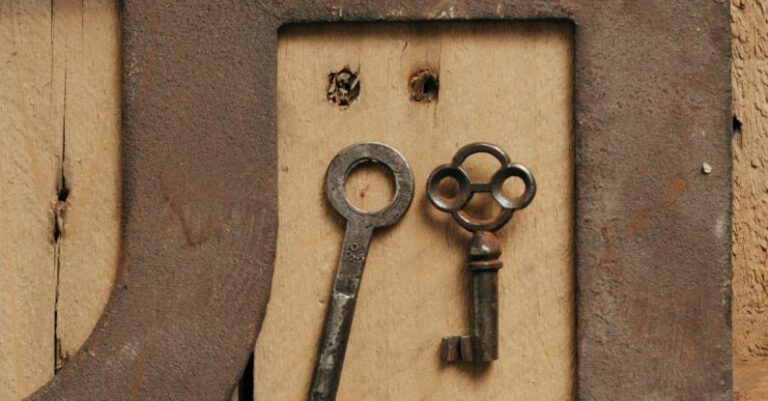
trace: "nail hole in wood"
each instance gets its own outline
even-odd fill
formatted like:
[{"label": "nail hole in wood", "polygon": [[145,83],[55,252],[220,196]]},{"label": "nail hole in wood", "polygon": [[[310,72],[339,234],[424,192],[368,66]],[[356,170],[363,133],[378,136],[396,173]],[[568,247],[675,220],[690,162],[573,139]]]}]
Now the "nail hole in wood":
[{"label": "nail hole in wood", "polygon": [[348,66],[346,66],[337,72],[333,72],[329,74],[329,84],[327,94],[327,98],[330,103],[337,106],[342,109],[348,108],[358,97],[360,92],[361,86],[360,80],[357,72],[352,72]]},{"label": "nail hole in wood", "polygon": [[423,69],[414,73],[411,78],[409,83],[410,97],[412,101],[428,103],[438,99],[439,89],[439,78],[437,72],[430,69]]}]

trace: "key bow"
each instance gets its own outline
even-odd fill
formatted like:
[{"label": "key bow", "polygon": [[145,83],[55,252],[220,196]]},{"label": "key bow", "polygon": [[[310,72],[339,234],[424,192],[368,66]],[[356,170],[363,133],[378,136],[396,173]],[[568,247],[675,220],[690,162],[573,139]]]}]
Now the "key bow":
[{"label": "key bow", "polygon": [[[526,207],[534,198],[536,191],[536,184],[533,175],[524,165],[511,162],[508,155],[500,147],[487,143],[472,143],[458,150],[450,163],[439,166],[432,172],[427,182],[427,192],[430,202],[439,210],[450,213],[453,217],[462,227],[471,232],[486,231],[496,231],[506,224],[511,218],[515,211]],[[468,157],[477,153],[488,153],[495,157],[502,166],[493,175],[490,182],[472,182],[468,174],[461,166]],[[468,216],[463,210],[475,193],[482,192],[491,193],[496,202],[501,206],[501,212],[495,218],[485,219],[478,219]],[[514,199],[507,198],[503,192],[504,181],[510,177],[518,177],[524,182],[525,189],[522,195]],[[448,199],[442,197],[438,192],[438,185],[444,178],[453,178],[458,184],[458,195]]]}]

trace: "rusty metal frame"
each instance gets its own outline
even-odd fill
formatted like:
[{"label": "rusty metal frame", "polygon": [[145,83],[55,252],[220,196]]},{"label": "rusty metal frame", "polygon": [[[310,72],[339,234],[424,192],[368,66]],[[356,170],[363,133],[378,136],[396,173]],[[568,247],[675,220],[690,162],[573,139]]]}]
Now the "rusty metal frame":
[{"label": "rusty metal frame", "polygon": [[[282,24],[304,22],[458,20],[568,19],[575,26],[574,113],[576,171],[577,395],[578,400],[726,400],[732,398],[730,321],[730,231],[731,171],[730,148],[729,3],[723,0],[670,1],[540,0],[415,1],[193,0],[185,1],[123,0],[123,236],[118,277],[105,313],[87,343],[52,382],[32,396],[31,400],[224,400],[245,365],[262,322],[269,289],[277,227],[275,89],[277,31]],[[714,167],[710,174],[700,172],[703,162]]]}]

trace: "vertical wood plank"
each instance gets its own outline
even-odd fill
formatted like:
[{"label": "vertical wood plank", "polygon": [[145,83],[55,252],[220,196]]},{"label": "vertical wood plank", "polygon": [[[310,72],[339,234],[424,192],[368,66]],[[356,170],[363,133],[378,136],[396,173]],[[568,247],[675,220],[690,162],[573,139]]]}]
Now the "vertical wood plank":
[{"label": "vertical wood plank", "polygon": [[[416,24],[289,27],[282,32],[278,52],[279,228],[276,265],[267,317],[256,347],[256,400],[305,400],[339,251],[343,224],[326,203],[322,181],[329,162],[339,150],[358,141],[381,141],[401,150],[413,169],[417,190],[410,210],[396,227],[375,234],[368,258],[337,399],[357,400],[484,399],[566,400],[571,397],[573,381],[573,294],[572,219],[573,215],[570,90],[571,36],[568,24]],[[448,161],[458,148],[475,140],[496,143],[509,152],[512,159],[531,167],[540,186],[535,201],[499,233],[504,244],[504,267],[500,272],[500,359],[487,367],[445,366],[438,360],[441,336],[468,334],[468,298],[464,263],[467,237],[449,217],[429,206],[424,193],[425,180],[433,168]],[[344,111],[326,101],[329,74],[346,66],[360,74],[360,97]],[[408,84],[412,72],[429,67],[439,70],[440,90],[436,103],[416,104],[409,99]],[[371,206],[385,179],[372,172],[360,175],[352,189],[354,199],[364,208]],[[498,165],[481,158],[470,164],[470,170],[492,172]]]},{"label": "vertical wood plank", "polygon": [[[0,113],[5,117],[0,120],[0,288],[0,389],[0,399],[19,399],[53,375],[55,290],[56,282],[52,228],[60,177],[64,118],[70,128],[66,142],[67,150],[81,155],[79,163],[74,155],[63,163],[68,186],[74,189],[65,207],[64,235],[61,239],[61,267],[59,307],[63,356],[76,350],[95,322],[111,272],[103,268],[118,248],[105,242],[115,241],[116,225],[108,217],[119,205],[103,203],[94,217],[100,225],[84,231],[77,227],[88,226],[88,208],[101,206],[86,194],[92,191],[99,196],[113,197],[114,188],[88,181],[105,180],[117,173],[117,164],[101,155],[115,153],[116,137],[97,132],[113,130],[120,116],[105,117],[105,113],[114,113],[118,94],[107,95],[118,78],[118,73],[109,78],[106,71],[117,65],[117,16],[111,1],[101,1],[73,2],[54,1],[55,16],[47,0],[0,0]],[[766,398],[768,383],[761,379],[766,362],[763,306],[768,295],[762,290],[760,268],[765,265],[764,232],[759,224],[765,211],[760,184],[767,182],[761,154],[766,142],[761,128],[765,123],[761,81],[766,69],[765,56],[758,45],[768,24],[760,1],[732,0],[734,41],[734,111],[742,125],[734,144],[735,169],[734,238],[734,349],[737,398],[747,400]],[[93,281],[69,274],[80,266],[96,266]],[[67,69],[68,114],[64,116],[62,64],[73,66]],[[78,316],[82,313],[88,317],[78,322],[63,316]],[[78,254],[80,249],[105,251],[91,257],[89,250]],[[99,101],[78,100],[82,96],[95,96]],[[90,132],[79,140],[76,131]],[[77,55],[63,63],[61,57]],[[96,297],[84,296],[95,289]],[[75,288],[75,292],[64,291],[62,287]],[[97,82],[87,79],[92,72]]]},{"label": "vertical wood plank", "polygon": [[67,193],[60,210],[59,275],[57,314],[57,333],[61,347],[59,364],[63,364],[69,356],[75,353],[90,334],[108,299],[114,278],[118,258],[120,205],[119,198],[119,126],[120,120],[119,59],[119,24],[115,0],[59,0],[54,3],[55,69],[58,75],[54,85],[61,95],[64,116],[62,129],[64,154],[62,174]]},{"label": "vertical wood plank", "polygon": [[0,400],[18,400],[34,390],[53,376],[54,350],[54,312],[56,280],[52,231],[53,208],[61,156],[61,134],[57,117],[57,100],[52,85],[52,16],[48,1],[2,0],[0,6],[0,125]]},{"label": "vertical wood plank", "polygon": [[733,250],[733,305],[734,387],[735,398],[739,401],[760,401],[768,399],[768,272],[768,164],[768,51],[765,45],[768,41],[768,0],[732,0],[732,72],[734,120],[734,139],[733,143],[734,167]]},{"label": "vertical wood plank", "polygon": [[113,0],[4,1],[0,2],[0,56],[3,62],[0,68],[0,133],[0,200],[0,331],[0,400],[15,400],[23,398],[48,380],[84,342],[99,317],[110,291],[117,262],[119,222],[119,48],[117,5]]}]

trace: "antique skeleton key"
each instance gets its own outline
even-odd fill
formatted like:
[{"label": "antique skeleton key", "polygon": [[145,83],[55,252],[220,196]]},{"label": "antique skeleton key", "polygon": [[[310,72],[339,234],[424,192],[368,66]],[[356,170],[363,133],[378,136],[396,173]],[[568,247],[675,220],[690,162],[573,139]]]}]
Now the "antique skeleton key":
[{"label": "antique skeleton key", "polygon": [[[394,224],[401,218],[410,206],[413,195],[413,177],[409,166],[401,154],[391,147],[378,143],[367,142],[353,145],[341,151],[331,162],[326,174],[326,194],[329,201],[338,214],[346,220],[346,228],[336,274],[308,397],[309,401],[331,401],[335,399],[350,331],[359,286],[368,252],[370,242],[374,229]],[[361,164],[368,162],[381,163],[394,175],[395,187],[395,196],[391,203],[379,211],[368,212],[355,208],[348,200],[345,189],[345,183],[352,170]]]},{"label": "antique skeleton key", "polygon": [[[471,313],[471,336],[443,337],[441,345],[442,357],[445,362],[488,362],[498,359],[498,271],[502,266],[500,259],[501,245],[494,233],[508,222],[515,211],[526,207],[532,200],[536,191],[536,184],[533,176],[525,166],[511,163],[507,154],[496,146],[485,143],[473,143],[462,148],[455,154],[451,163],[437,167],[430,176],[427,183],[427,195],[432,204],[441,211],[450,213],[461,226],[473,234],[469,247],[468,268],[472,274],[471,293],[472,304]],[[495,172],[490,182],[478,183],[470,181],[468,174],[460,166],[471,155],[477,153],[488,153],[495,157],[502,166]],[[466,206],[474,194],[479,192],[490,193],[501,207],[501,213],[494,219],[476,220],[467,215],[462,209]],[[525,186],[523,194],[518,198],[510,200],[502,192],[504,181],[511,177],[521,178]],[[458,194],[452,198],[445,198],[439,194],[438,186],[442,180],[448,178],[455,180],[458,185]]]}]

